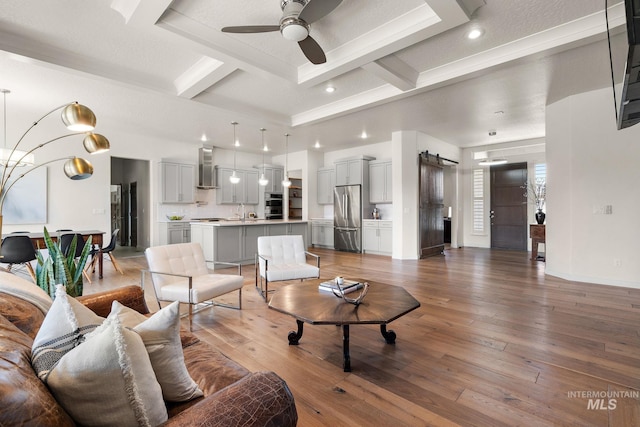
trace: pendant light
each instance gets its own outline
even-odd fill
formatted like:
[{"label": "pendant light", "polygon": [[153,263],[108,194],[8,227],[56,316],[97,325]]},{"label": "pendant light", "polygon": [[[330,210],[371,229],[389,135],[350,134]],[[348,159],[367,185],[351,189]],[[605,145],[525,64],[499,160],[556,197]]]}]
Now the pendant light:
[{"label": "pendant light", "polygon": [[233,126],[234,132],[233,132],[234,154],[234,167],[232,175],[229,177],[229,181],[233,184],[237,184],[240,182],[240,178],[236,173],[236,160],[237,148],[236,148],[238,144],[236,138],[236,126],[239,124],[235,121],[231,123]]},{"label": "pendant light", "polygon": [[284,178],[282,182],[282,186],[286,188],[290,187],[291,186],[291,182],[288,176],[288,137],[291,135],[287,133],[285,135],[286,139],[285,140],[285,169]]},{"label": "pendant light", "polygon": [[265,128],[260,128],[260,129],[262,136],[262,141],[263,161],[263,170],[258,182],[260,186],[266,186],[269,182],[269,181],[265,176],[265,156],[266,146],[264,142],[264,134]]}]

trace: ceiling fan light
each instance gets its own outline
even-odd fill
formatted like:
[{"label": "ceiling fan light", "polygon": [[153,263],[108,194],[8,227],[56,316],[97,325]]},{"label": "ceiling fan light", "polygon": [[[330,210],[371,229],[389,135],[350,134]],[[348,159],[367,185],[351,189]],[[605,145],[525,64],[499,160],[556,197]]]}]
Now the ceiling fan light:
[{"label": "ceiling fan light", "polygon": [[92,110],[85,106],[76,102],[68,105],[62,110],[62,120],[66,127],[71,131],[84,132],[90,131],[94,129],[96,124],[96,118]]},{"label": "ceiling fan light", "polygon": [[298,42],[303,40],[309,36],[308,28],[298,23],[290,23],[292,24],[285,25],[281,28],[281,32],[284,38],[291,41]]}]

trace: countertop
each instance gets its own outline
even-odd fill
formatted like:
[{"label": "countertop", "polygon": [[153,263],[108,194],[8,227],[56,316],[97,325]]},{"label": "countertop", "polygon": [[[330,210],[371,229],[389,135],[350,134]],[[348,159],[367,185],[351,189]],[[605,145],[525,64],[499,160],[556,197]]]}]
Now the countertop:
[{"label": "countertop", "polygon": [[190,221],[191,224],[206,225],[217,227],[233,226],[252,225],[268,225],[289,224],[306,223],[309,221],[301,220],[269,220],[259,219],[255,220],[251,219],[246,219],[245,221],[235,220],[209,221]]}]

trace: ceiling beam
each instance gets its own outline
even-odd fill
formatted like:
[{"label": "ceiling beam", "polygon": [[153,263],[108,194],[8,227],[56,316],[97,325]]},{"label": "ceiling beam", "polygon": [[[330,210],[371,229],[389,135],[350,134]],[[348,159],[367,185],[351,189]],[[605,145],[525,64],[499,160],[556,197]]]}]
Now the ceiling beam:
[{"label": "ceiling beam", "polygon": [[215,84],[238,69],[238,68],[206,56],[200,59],[174,81],[178,96],[185,98],[191,99]]},{"label": "ceiling beam", "polygon": [[404,91],[414,89],[419,75],[418,71],[409,66],[408,64],[393,54],[375,61],[364,65],[362,68],[380,78],[386,82]]},{"label": "ceiling beam", "polygon": [[326,53],[327,59],[326,64],[316,65],[306,63],[298,68],[298,83],[303,87],[309,87],[313,86],[387,56],[397,51],[429,38],[469,21],[468,17],[463,9],[457,3],[450,0],[426,0],[426,4],[416,8]]},{"label": "ceiling beam", "polygon": [[[467,57],[420,73],[415,88],[401,93],[389,84],[316,108],[300,112],[292,116],[291,127],[313,124],[342,115],[407,97],[459,81],[482,71],[520,59],[545,52],[558,52],[569,49],[578,45],[592,42],[606,31],[604,24],[604,10],[581,18]],[[618,3],[609,9],[610,28],[614,29],[625,24],[624,3]]]},{"label": "ceiling beam", "polygon": [[191,42],[195,50],[207,56],[215,57],[227,63],[233,64],[239,68],[256,75],[260,75],[267,80],[274,79],[285,80],[289,82],[295,81],[295,69],[282,61],[240,42],[220,31],[208,27],[170,9],[161,18],[156,25],[171,34],[179,36]]},{"label": "ceiling beam", "polygon": [[470,19],[475,12],[475,11],[482,6],[486,5],[486,4],[485,0],[457,0],[458,4],[465,10],[465,12]]},{"label": "ceiling beam", "polygon": [[126,24],[141,25],[154,25],[171,4],[173,0],[112,0],[110,7],[120,13],[124,17]]}]

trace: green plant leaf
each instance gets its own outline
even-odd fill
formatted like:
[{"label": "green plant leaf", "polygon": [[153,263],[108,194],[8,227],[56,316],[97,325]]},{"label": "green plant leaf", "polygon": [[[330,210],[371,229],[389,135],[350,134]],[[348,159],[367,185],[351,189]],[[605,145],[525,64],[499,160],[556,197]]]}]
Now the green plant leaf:
[{"label": "green plant leaf", "polygon": [[46,227],[44,227],[44,239],[46,248],[48,252],[48,256],[46,258],[39,247],[36,256],[37,261],[36,272],[37,285],[54,298],[55,294],[55,285],[60,284],[65,286],[68,295],[75,297],[82,295],[83,287],[83,279],[82,275],[84,267],[90,255],[92,244],[92,237],[88,238],[84,246],[80,256],[76,263],[75,256],[77,244],[77,236],[74,237],[69,247],[66,256],[62,251],[60,242],[54,242],[51,237]]}]

